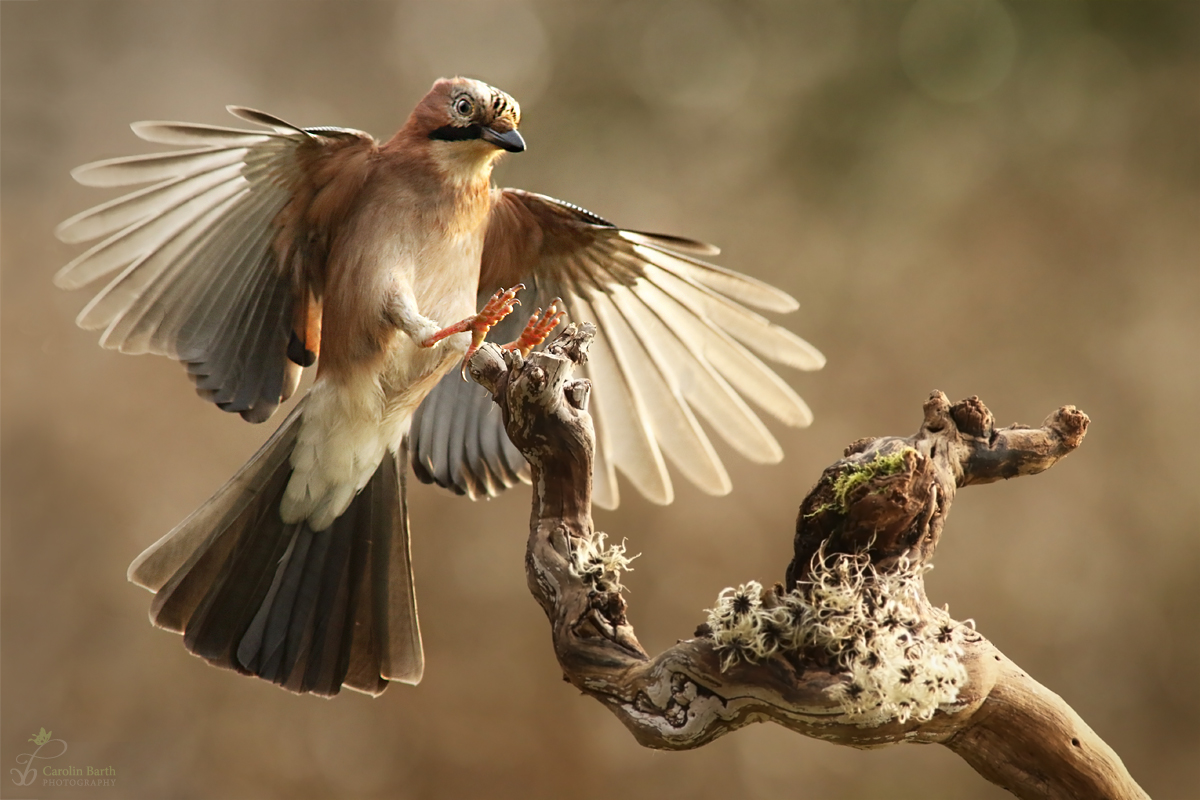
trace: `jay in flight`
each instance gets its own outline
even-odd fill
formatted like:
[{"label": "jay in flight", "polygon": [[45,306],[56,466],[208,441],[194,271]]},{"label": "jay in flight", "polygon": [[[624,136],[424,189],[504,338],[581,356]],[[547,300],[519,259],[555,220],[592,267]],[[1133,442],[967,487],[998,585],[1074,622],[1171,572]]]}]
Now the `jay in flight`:
[{"label": "jay in flight", "polygon": [[[524,151],[518,104],[504,92],[472,79],[437,80],[396,135],[383,144],[361,131],[336,127],[300,128],[258,110],[228,108],[255,129],[168,122],[135,123],[139,138],[184,149],[91,163],[72,172],[79,183],[103,187],[151,184],[70,218],[56,232],[67,243],[101,240],[58,272],[55,283],[68,289],[107,282],[77,317],[81,328],[103,330],[101,345],[127,353],[157,353],[182,362],[201,397],[252,422],[263,422],[296,391],[304,368],[317,363],[316,380],[263,447],[208,501],[132,563],[128,578],[155,593],[150,614],[155,625],[183,634],[187,649],[215,665],[267,679],[290,690],[330,696],[347,687],[377,696],[392,681],[419,683],[424,665],[411,565],[405,488],[409,461],[417,478],[472,497],[492,496],[528,477],[528,466],[509,440],[487,394],[453,369],[490,331],[526,353],[548,335],[566,310],[600,329],[585,370],[594,386],[590,407],[597,434],[595,501],[604,508],[618,505],[618,469],[654,503],[674,498],[665,459],[706,493],[727,494],[730,480],[697,417],[752,462],[778,462],[782,450],[746,400],[790,426],[809,425],[810,410],[760,357],[805,371],[822,367],[824,357],[806,342],[749,309],[788,313],[798,304],[773,286],[707,262],[717,248],[686,239],[622,229],[579,207],[535,193],[493,187],[490,174],[499,156]],[[511,312],[519,288],[541,309],[523,328]]]}]

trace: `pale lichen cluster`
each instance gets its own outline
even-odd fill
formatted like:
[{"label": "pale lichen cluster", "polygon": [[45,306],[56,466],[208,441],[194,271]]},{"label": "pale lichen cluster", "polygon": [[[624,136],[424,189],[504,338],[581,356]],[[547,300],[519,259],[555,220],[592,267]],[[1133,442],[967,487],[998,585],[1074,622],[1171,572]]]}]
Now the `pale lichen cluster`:
[{"label": "pale lichen cluster", "polygon": [[607,534],[595,531],[589,538],[571,538],[571,572],[590,585],[595,591],[610,592],[621,592],[625,588],[620,581],[621,572],[632,571],[631,563],[638,555],[627,556],[624,540],[619,544],[606,545]]},{"label": "pale lichen cluster", "polygon": [[823,654],[845,678],[829,690],[851,721],[861,725],[876,725],[889,721],[928,720],[939,707],[952,705],[968,675],[961,661],[964,641],[974,630],[951,619],[946,611],[930,607],[924,595],[922,574],[930,567],[913,565],[903,559],[893,570],[879,572],[864,553],[827,556],[821,550],[815,555],[808,579],[783,596],[765,592],[756,581],[721,591],[715,608],[708,610],[708,626],[725,671],[740,660],[759,662],[777,653]]}]

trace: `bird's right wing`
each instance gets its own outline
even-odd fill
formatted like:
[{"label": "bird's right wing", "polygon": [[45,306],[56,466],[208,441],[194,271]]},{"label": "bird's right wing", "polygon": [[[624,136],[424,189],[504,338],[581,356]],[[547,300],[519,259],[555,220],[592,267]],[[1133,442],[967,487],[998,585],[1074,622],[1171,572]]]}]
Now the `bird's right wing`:
[{"label": "bird's right wing", "polygon": [[[724,494],[730,490],[730,479],[697,417],[748,459],[765,464],[781,460],[783,451],[748,403],[790,425],[801,427],[812,421],[808,406],[760,357],[799,369],[820,369],[825,358],[808,343],[746,307],[778,312],[793,311],[797,302],[775,287],[702,260],[717,253],[717,248],[677,237],[624,230],[577,206],[537,194],[511,189],[496,190],[482,262],[480,298],[521,281],[530,289],[522,294],[526,308],[546,307],[555,296],[561,297],[572,320],[596,322],[598,330],[584,371],[594,382],[589,408],[597,429],[594,502],[610,509],[619,502],[615,471],[622,471],[650,501],[669,504],[674,491],[664,462],[669,459],[687,479],[709,494]],[[418,477],[470,495],[493,494],[527,476],[527,467],[500,427],[499,414],[482,389],[453,375],[444,378],[419,408],[412,427],[414,463]],[[515,314],[504,321],[513,327],[488,334],[496,342],[516,337],[522,320]]]},{"label": "bird's right wing", "polygon": [[318,294],[332,219],[317,212],[338,204],[321,193],[340,187],[362,185],[376,141],[361,131],[336,128],[302,129],[261,112],[230,106],[230,113],[264,127],[263,131],[174,122],[139,122],[132,126],[137,136],[150,142],[184,146],[182,150],[106,160],[79,167],[71,174],[84,185],[105,187],[153,184],[66,219],[55,232],[66,243],[102,240],[60,270],[54,282],[70,290],[105,278],[108,282],[76,319],[82,328],[103,330],[101,345],[127,353],[156,353],[183,361],[201,396],[254,422],[264,421],[297,388],[301,369],[316,359],[320,326]]}]

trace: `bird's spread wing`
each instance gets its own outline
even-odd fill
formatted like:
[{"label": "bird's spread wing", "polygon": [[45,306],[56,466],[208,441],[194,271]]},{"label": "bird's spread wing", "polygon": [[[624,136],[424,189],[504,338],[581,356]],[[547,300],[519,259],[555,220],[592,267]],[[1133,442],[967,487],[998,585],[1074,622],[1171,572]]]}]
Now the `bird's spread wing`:
[{"label": "bird's spread wing", "polygon": [[[590,408],[596,426],[595,503],[612,508],[619,502],[615,471],[622,471],[652,502],[669,503],[674,495],[665,460],[705,492],[719,495],[730,491],[729,478],[698,418],[751,461],[770,464],[783,458],[781,448],[746,400],[791,426],[808,426],[812,415],[804,402],[762,359],[804,370],[820,369],[825,359],[813,346],[747,308],[786,313],[798,307],[794,299],[772,286],[702,260],[717,253],[716,248],[681,238],[623,230],[581,208],[537,194],[508,189],[496,190],[482,260],[480,298],[521,281],[532,290],[523,294],[526,311],[561,296],[572,319],[595,321],[600,333],[591,348],[586,369],[594,384]],[[412,427],[414,464],[418,477],[472,495],[492,495],[527,475],[524,461],[501,430],[499,415],[480,387],[451,374],[438,385],[419,410]],[[515,314],[490,336],[497,341],[515,338],[523,321]]]},{"label": "bird's spread wing", "polygon": [[324,234],[332,225],[328,218],[315,219],[333,166],[342,173],[337,183],[346,185],[345,170],[364,170],[375,141],[363,132],[334,128],[301,129],[261,112],[230,106],[230,112],[267,130],[249,130],[175,122],[134,123],[135,134],[150,142],[184,146],[183,150],[100,161],[78,168],[72,173],[81,184],[104,187],[153,184],[74,216],[60,225],[56,234],[67,243],[102,240],[68,264],[55,277],[60,288],[77,288],[102,279],[109,282],[84,308],[77,320],[82,328],[103,330],[101,345],[124,352],[164,354],[183,362],[203,397],[252,421],[263,421],[296,389],[301,369],[316,360],[320,312],[314,293],[324,267]]}]

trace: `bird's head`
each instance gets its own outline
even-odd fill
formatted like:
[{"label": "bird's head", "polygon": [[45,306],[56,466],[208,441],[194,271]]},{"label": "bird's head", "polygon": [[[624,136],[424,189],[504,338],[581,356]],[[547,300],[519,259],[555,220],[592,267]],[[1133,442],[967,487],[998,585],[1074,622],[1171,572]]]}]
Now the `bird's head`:
[{"label": "bird's head", "polygon": [[506,93],[479,81],[457,77],[437,81],[415,109],[409,124],[427,138],[438,160],[464,167],[489,168],[494,160],[504,152],[523,152],[525,143],[517,129],[520,121],[520,108],[518,103]]}]

